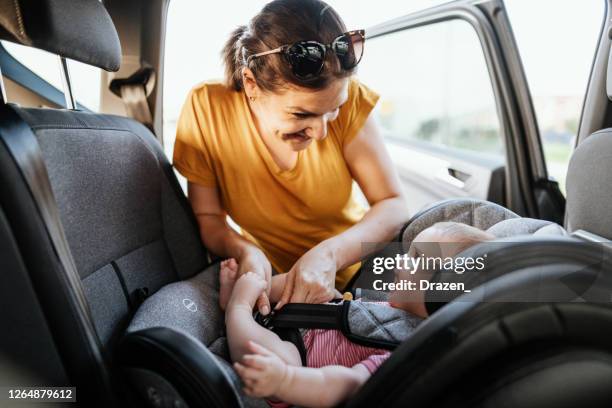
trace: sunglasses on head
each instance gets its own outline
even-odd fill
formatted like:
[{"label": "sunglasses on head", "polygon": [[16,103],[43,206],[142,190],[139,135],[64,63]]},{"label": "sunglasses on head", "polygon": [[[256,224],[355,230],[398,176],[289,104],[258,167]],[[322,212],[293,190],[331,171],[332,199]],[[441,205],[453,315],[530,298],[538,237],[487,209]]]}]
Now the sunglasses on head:
[{"label": "sunglasses on head", "polygon": [[247,67],[253,59],[270,54],[281,53],[291,65],[293,73],[298,79],[310,79],[319,75],[323,68],[327,49],[333,50],[338,59],[343,70],[349,70],[355,67],[360,61],[362,57],[365,39],[365,30],[354,30],[342,34],[336,38],[329,44],[323,44],[316,41],[299,41],[292,44],[282,46],[275,49],[259,53],[249,56],[246,61]]}]

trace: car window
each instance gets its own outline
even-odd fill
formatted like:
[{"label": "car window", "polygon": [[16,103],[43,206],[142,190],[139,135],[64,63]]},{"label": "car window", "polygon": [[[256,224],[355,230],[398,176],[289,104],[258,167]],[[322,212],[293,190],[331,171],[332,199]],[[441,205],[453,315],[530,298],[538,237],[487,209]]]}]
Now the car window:
[{"label": "car window", "polygon": [[[435,144],[500,155],[503,149],[488,76],[481,49],[474,32],[464,21],[455,21],[408,31],[378,39],[400,42],[402,37],[435,42],[435,46],[417,43],[401,44],[402,49],[410,49],[403,60],[402,73],[388,77],[369,75],[367,70],[381,69],[394,54],[372,39],[366,46],[367,57],[362,61],[359,74],[367,84],[381,93],[382,99],[376,111],[386,132],[413,142]],[[542,137],[549,175],[558,181],[564,191],[565,174],[576,130],[606,1],[505,0],[506,6],[529,84]],[[164,148],[168,155],[172,155],[176,120],[189,89],[199,82],[222,77],[219,53],[228,33],[238,25],[244,24],[265,4],[267,0],[250,0],[237,9],[232,3],[219,3],[213,14],[198,0],[170,1],[167,24],[164,85]],[[329,0],[351,28],[366,28],[383,21],[445,2],[436,0],[416,0],[409,2],[385,2],[384,8],[369,0]],[[398,78],[412,87],[408,96],[389,100],[395,91],[394,80]],[[435,61],[450,62],[454,67],[437,66],[431,71],[421,72],[425,64],[416,59],[415,55],[423,55],[430,64]],[[474,80],[474,93],[465,91],[471,81],[456,81],[461,70],[467,70],[470,80]],[[419,73],[432,87],[431,93],[409,76]],[[193,26],[199,26],[199,40],[195,49],[191,40]],[[556,18],[547,18],[545,28],[539,16],[549,16],[553,9]],[[422,96],[428,103],[411,105],[411,101],[418,101]],[[436,82],[436,75],[450,82]],[[464,53],[469,53],[470,58],[459,58]],[[445,91],[451,100],[443,98]]]},{"label": "car window", "polygon": [[[26,67],[56,88],[63,92],[62,80],[59,59],[57,55],[29,47],[23,46],[2,40],[2,46],[16,59]],[[68,60],[69,70],[75,98],[78,103],[93,111],[99,111],[100,102],[101,72],[99,68],[91,66],[72,60]],[[11,100],[11,95],[9,94],[7,99]]]},{"label": "car window", "polygon": [[375,112],[385,136],[405,142],[417,142],[501,156],[504,150],[491,82],[481,46],[475,31],[469,23],[457,19],[418,28],[406,30],[371,40],[368,44],[368,58],[363,60],[359,69],[360,80],[377,91],[381,97]]},{"label": "car window", "polygon": [[[254,0],[241,2],[239,8],[232,2],[218,2],[212,11],[206,2],[198,0],[170,1],[167,17],[164,62],[163,138],[165,153],[172,158],[177,119],[189,90],[199,82],[223,78],[223,68],[221,64],[220,52],[224,43],[232,30],[239,25],[246,24],[269,0]],[[445,0],[431,0],[391,1],[385,3],[385,7],[380,7],[370,0],[328,0],[327,3],[334,7],[343,18],[347,26],[352,29],[363,28],[427,7],[443,3]],[[198,43],[193,43],[193,27],[198,27]],[[184,186],[184,179],[179,174],[179,179]]]},{"label": "car window", "polygon": [[565,181],[568,163],[573,147],[590,72],[605,11],[605,0],[578,1],[538,0],[505,0],[506,6],[526,75],[532,97],[540,131],[549,176],[559,182],[562,191],[565,191]]}]

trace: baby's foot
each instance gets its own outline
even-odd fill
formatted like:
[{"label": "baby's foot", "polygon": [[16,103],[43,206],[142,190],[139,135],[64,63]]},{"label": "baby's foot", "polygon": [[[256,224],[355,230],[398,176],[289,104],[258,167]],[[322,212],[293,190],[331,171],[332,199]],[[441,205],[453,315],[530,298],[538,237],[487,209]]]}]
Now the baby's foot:
[{"label": "baby's foot", "polygon": [[221,262],[220,266],[219,277],[220,284],[219,297],[219,304],[222,310],[224,311],[231,296],[233,288],[235,284],[238,270],[238,264],[234,258],[230,258]]},{"label": "baby's foot", "polygon": [[235,283],[227,307],[238,305],[245,305],[253,309],[258,298],[267,287],[266,281],[256,274],[252,272],[247,272],[239,277]]}]

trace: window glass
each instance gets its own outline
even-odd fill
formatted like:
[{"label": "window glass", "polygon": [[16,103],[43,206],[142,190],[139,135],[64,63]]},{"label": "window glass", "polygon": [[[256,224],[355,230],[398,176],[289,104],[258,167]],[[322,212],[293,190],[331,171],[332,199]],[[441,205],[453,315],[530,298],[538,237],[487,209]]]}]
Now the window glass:
[{"label": "window glass", "polygon": [[559,182],[561,189],[565,192],[565,179],[569,160],[574,144],[586,89],[605,10],[605,0],[571,1],[545,0],[505,0],[506,6],[528,82],[540,130],[549,176]]},{"label": "window glass", "polygon": [[405,142],[426,143],[499,156],[503,155],[503,146],[490,77],[479,40],[472,26],[463,20],[450,20],[444,22],[399,32],[371,40],[367,45],[368,54],[359,67],[359,77],[363,82],[377,91],[382,96],[375,112],[385,136]]},{"label": "window glass", "polygon": [[[58,56],[44,51],[29,47],[23,46],[2,40],[3,47],[14,57],[25,66],[50,84],[63,92],[60,65]],[[98,111],[100,103],[100,91],[101,77],[100,69],[95,67],[71,60],[68,60],[68,64],[74,95],[78,103],[94,111]],[[7,96],[11,101],[11,94]]]},{"label": "window glass", "polygon": [[[169,4],[165,45],[164,74],[164,106],[163,129],[164,149],[168,156],[172,158],[177,119],[188,92],[193,86],[202,81],[222,78],[223,72],[220,54],[223,45],[232,30],[239,25],[247,24],[249,20],[261,10],[268,0],[253,0],[242,2],[238,8],[234,2],[218,2],[212,10],[208,3],[197,0],[173,0]],[[336,9],[350,29],[366,28],[378,23],[424,8],[439,4],[445,1],[435,0],[387,1],[383,8],[368,0],[330,0],[325,1]],[[193,43],[193,27],[198,27],[198,41]]]},{"label": "window glass", "polygon": [[[359,74],[365,83],[381,93],[382,99],[376,113],[384,126],[386,133],[413,143],[422,142],[473,150],[499,155],[503,151],[490,83],[479,43],[473,30],[466,22],[456,20],[453,24],[442,24],[398,33],[387,38],[397,41],[395,49],[385,49],[382,38],[369,41]],[[530,88],[542,137],[549,175],[559,181],[563,190],[567,164],[576,131],[605,5],[605,0],[574,1],[538,0],[505,0],[506,5]],[[233,28],[248,21],[268,1],[256,0],[245,2],[238,9],[232,2],[218,3],[213,13],[204,1],[193,0],[171,1],[168,14],[165,57],[164,96],[164,148],[171,158],[177,117],[189,89],[199,82],[222,77],[223,71],[219,55],[223,43]],[[369,0],[328,0],[340,14],[349,28],[366,28],[390,19],[442,3],[437,0],[416,0],[408,2],[385,1],[383,6]],[[431,92],[417,80],[416,74],[425,76]],[[199,32],[197,46],[193,42],[193,27],[198,27]],[[405,86],[409,93],[403,97],[397,92]],[[389,67],[396,69],[393,76],[388,74]],[[376,71],[388,73],[376,75]]]}]

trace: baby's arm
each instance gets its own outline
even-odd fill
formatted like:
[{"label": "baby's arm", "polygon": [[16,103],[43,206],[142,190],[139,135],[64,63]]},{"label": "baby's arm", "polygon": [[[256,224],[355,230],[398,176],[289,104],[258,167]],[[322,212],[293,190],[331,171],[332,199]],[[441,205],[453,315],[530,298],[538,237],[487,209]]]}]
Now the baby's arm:
[{"label": "baby's arm", "polygon": [[361,363],[350,368],[336,365],[326,366],[319,368],[288,366],[288,379],[274,396],[289,403],[301,406],[324,407],[332,407],[349,398],[369,379],[370,373]]},{"label": "baby's arm", "polygon": [[352,396],[370,376],[369,371],[361,363],[350,368],[342,366],[327,366],[320,368],[313,368],[288,365],[275,354],[258,344],[251,342],[249,348],[253,354],[245,355],[242,364],[235,364],[236,370],[244,382],[247,395],[258,397],[274,397],[288,403],[301,406],[324,407],[334,406]]},{"label": "baby's arm", "polygon": [[225,319],[227,336],[230,355],[233,361],[242,361],[244,355],[249,352],[248,347],[249,341],[255,339],[271,349],[284,361],[291,365],[301,365],[301,359],[297,348],[292,343],[282,340],[273,332],[256,323],[252,314],[255,303],[260,294],[265,290],[266,282],[253,272],[246,272],[235,282],[226,310]]}]

